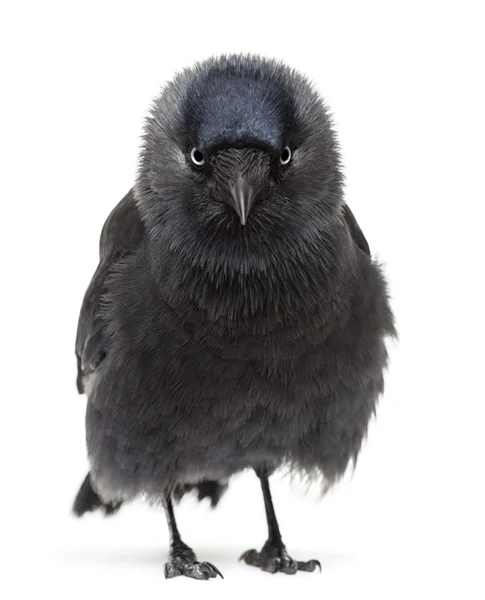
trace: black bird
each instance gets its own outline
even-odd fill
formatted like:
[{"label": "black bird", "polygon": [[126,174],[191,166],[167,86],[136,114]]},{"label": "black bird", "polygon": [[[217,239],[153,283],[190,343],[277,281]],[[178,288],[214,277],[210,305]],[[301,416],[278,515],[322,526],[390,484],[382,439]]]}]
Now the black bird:
[{"label": "black bird", "polygon": [[77,515],[99,508],[110,514],[124,502],[141,495],[164,504],[171,536],[170,557],[165,566],[165,577],[183,575],[204,580],[221,573],[210,563],[197,561],[194,552],[183,542],[176,525],[172,501],[192,489],[216,505],[231,476],[248,468],[254,469],[261,483],[270,537],[260,551],[250,550],[241,555],[245,562],[271,572],[314,571],[319,561],[296,562],[287,553],[275,515],[267,478],[282,465],[320,480],[328,488],[356,459],[383,385],[383,371],[387,363],[386,337],[395,333],[384,277],[370,255],[369,246],[343,196],[343,179],[337,141],[325,103],[304,77],[279,62],[247,55],[232,55],[209,60],[179,73],[154,102],[145,126],[137,179],[134,187],[109,216],[101,234],[100,263],[87,292],[80,315],[76,346],[79,391],[88,395],[86,427],[90,468],[73,508]]}]

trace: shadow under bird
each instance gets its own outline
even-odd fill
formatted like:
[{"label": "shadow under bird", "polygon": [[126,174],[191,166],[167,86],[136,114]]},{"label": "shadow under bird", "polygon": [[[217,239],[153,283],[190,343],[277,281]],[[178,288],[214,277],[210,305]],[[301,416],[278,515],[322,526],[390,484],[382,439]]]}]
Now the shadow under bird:
[{"label": "shadow under bird", "polygon": [[246,550],[241,559],[268,572],[315,571],[318,560],[297,561],[288,554],[276,519],[268,478],[282,466],[319,480],[328,488],[356,459],[383,386],[383,371],[387,365],[386,338],[395,332],[383,274],[371,256],[366,239],[343,197],[343,179],[336,137],[324,102],[304,77],[279,62],[252,56],[234,55],[210,59],[178,74],[154,102],[145,125],[137,178],[134,187],[111,212],[101,232],[99,265],[84,298],[77,332],[78,390],[87,394],[86,436],[90,469],[73,505],[77,516],[97,508],[113,514],[124,503],[142,495],[164,505],[171,537],[169,559],[164,568],[166,578],[181,575],[204,580],[221,574],[212,563],[198,561],[193,550],[183,542],[175,521],[173,501],[193,490],[216,506],[232,475],[252,467],[260,480],[268,527],[268,538],[261,550]]}]

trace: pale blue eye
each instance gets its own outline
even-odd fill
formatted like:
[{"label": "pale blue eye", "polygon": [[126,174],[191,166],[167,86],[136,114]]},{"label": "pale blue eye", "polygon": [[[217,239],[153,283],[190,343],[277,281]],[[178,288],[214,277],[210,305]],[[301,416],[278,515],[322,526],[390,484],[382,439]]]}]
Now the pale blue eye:
[{"label": "pale blue eye", "polygon": [[287,146],[286,146],[280,156],[280,162],[282,165],[286,165],[290,162],[292,157],[292,153],[289,147]]},{"label": "pale blue eye", "polygon": [[194,147],[191,151],[190,156],[192,161],[195,165],[200,167],[204,165],[205,161],[204,155],[198,149]]}]

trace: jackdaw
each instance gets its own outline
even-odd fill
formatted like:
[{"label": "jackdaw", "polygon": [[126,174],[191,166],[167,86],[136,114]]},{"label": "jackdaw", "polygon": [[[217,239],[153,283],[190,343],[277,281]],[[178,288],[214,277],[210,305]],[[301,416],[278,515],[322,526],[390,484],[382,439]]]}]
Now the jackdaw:
[{"label": "jackdaw", "polygon": [[343,195],[343,177],[338,145],[327,106],[305,77],[277,61],[246,55],[214,57],[178,74],[154,102],[146,121],[135,185],[107,218],[100,239],[100,262],[84,298],[79,321],[76,348],[79,392],[87,394],[86,435],[90,470],[74,503],[77,516],[97,508],[113,514],[123,503],[140,496],[163,503],[171,536],[169,559],[164,568],[166,578],[181,575],[203,580],[221,575],[213,564],[198,561],[192,549],[182,541],[174,515],[173,502],[192,489],[216,505],[232,475],[252,467],[260,481],[268,526],[268,538],[262,549],[244,552],[243,561],[269,572],[315,571],[318,560],[296,561],[286,551],[275,514],[267,478],[282,466],[320,481],[328,489],[357,457],[383,387],[383,372],[387,363],[386,338],[395,332],[384,277]]}]

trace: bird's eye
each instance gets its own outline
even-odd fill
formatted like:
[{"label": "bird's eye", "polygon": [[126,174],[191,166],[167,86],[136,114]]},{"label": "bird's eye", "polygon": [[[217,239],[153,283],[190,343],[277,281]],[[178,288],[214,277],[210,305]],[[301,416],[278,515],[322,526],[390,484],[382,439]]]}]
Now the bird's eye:
[{"label": "bird's eye", "polygon": [[195,166],[199,167],[203,166],[205,163],[205,159],[203,154],[198,149],[194,147],[191,151],[190,156],[193,163]]},{"label": "bird's eye", "polygon": [[280,164],[282,165],[286,165],[290,162],[292,157],[292,153],[289,147],[287,145],[282,152],[280,156]]}]

